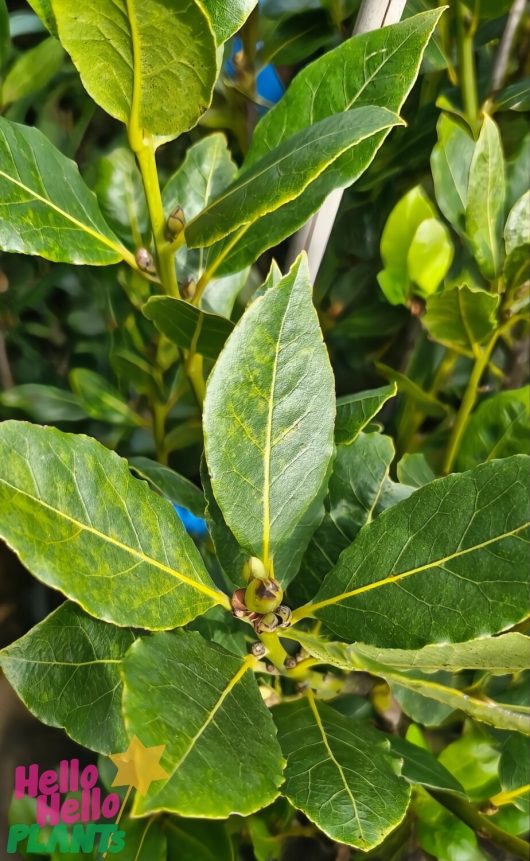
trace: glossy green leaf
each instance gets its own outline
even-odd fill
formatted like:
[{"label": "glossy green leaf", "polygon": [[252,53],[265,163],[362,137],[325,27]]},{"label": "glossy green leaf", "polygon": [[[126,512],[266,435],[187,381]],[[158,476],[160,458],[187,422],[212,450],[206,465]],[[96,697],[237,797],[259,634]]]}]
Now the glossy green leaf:
[{"label": "glossy green leaf", "polygon": [[137,636],[130,630],[114,626],[90,617],[74,604],[66,602],[24,636],[0,652],[0,665],[8,680],[29,710],[40,720],[48,725],[64,728],[71,738],[90,749],[106,754],[123,749],[128,746],[121,711],[121,697],[122,685],[119,671],[122,659]]},{"label": "glossy green leaf", "polygon": [[86,418],[86,412],[82,409],[79,399],[70,392],[56,387],[39,384],[28,383],[0,392],[0,404],[5,407],[23,411],[36,421],[46,423],[54,423],[68,421],[78,421]]},{"label": "glossy green leaf", "polygon": [[406,453],[397,465],[397,473],[399,481],[406,485],[418,488],[422,487],[435,479],[436,475],[424,455],[420,453]]},{"label": "glossy green leaf", "polygon": [[147,207],[140,173],[131,150],[124,147],[117,147],[97,161],[92,187],[98,198],[101,209],[106,219],[122,240],[137,248],[143,245],[144,238],[148,233],[148,220]]},{"label": "glossy green leaf", "polygon": [[431,752],[396,735],[390,735],[388,739],[392,752],[402,759],[402,776],[411,783],[458,794],[465,795],[462,785],[453,776],[434,756]]},{"label": "glossy green leaf", "polygon": [[462,285],[444,291],[431,297],[427,300],[426,312],[421,321],[432,339],[466,355],[476,355],[477,347],[484,343],[493,332],[497,324],[496,315],[499,304],[499,297],[481,289]]},{"label": "glossy green leaf", "polygon": [[456,122],[450,115],[443,113],[437,124],[438,142],[431,153],[431,167],[437,204],[446,218],[461,235],[465,232],[465,215],[467,204],[470,167],[474,151],[474,143],[472,138],[460,123]]},{"label": "glossy green leaf", "polygon": [[325,577],[338,561],[340,554],[353,540],[363,525],[372,520],[376,515],[376,507],[395,455],[395,450],[391,438],[377,433],[366,434],[361,432],[351,445],[338,445],[326,497],[324,518],[316,530],[303,557],[300,573],[289,593],[290,601],[296,604],[304,603],[316,594]]},{"label": "glossy green leaf", "polygon": [[433,395],[420,387],[416,382],[400,372],[380,362],[376,362],[375,366],[381,375],[396,383],[399,393],[404,395],[412,401],[420,406],[425,414],[433,417],[442,418],[446,416],[448,412],[448,407]]},{"label": "glossy green leaf", "polygon": [[[263,118],[256,128],[245,163],[245,171],[293,135],[337,113],[368,105],[382,106],[398,114],[415,81],[426,45],[441,14],[440,10],[432,10],[397,24],[350,38],[309,65],[298,74],[279,103]],[[320,206],[333,189],[350,185],[367,169],[386,136],[387,132],[381,132],[341,156],[310,185],[301,196],[262,218],[246,231],[230,252],[221,243],[217,251],[226,255],[221,272],[235,271],[253,262],[267,248],[275,246],[301,226]]]},{"label": "glossy green leaf", "polygon": [[384,736],[368,726],[352,721],[321,701],[315,699],[310,692],[307,698],[275,708],[273,713],[278,729],[280,743],[287,762],[282,793],[313,822],[332,839],[366,851],[382,842],[386,835],[395,828],[404,817],[410,798],[410,787],[400,775],[400,763],[391,755],[390,746]]},{"label": "glossy green leaf", "polygon": [[[50,37],[42,41],[39,45],[21,54],[11,67],[3,82],[0,99],[3,108],[18,100],[34,94],[45,87],[52,79],[60,69],[65,55],[60,43],[54,38]],[[34,73],[38,68],[38,76]]]},{"label": "glossy green leaf", "polygon": [[296,133],[250,166],[245,168],[223,194],[203,210],[186,228],[186,240],[189,247],[210,246],[215,242],[247,227],[269,213],[274,212],[297,197],[341,156],[372,136],[401,123],[399,118],[385,108],[367,106],[326,118]]},{"label": "glossy green leaf", "polygon": [[228,526],[243,547],[267,561],[273,559],[324,485],[333,452],[333,426],[335,414],[334,380],[311,297],[311,286],[305,257],[301,257],[279,284],[254,301],[232,333],[209,379],[204,413],[205,449],[214,494]]},{"label": "glossy green leaf", "polygon": [[157,490],[175,504],[183,507],[192,512],[195,516],[200,517],[204,516],[205,501],[201,491],[188,479],[180,475],[170,468],[145,457],[135,457],[129,459],[131,470],[146,480]]},{"label": "glossy green leaf", "polygon": [[217,0],[203,0],[203,5],[209,17],[218,44],[221,44],[229,39],[244,23],[257,3],[257,0],[227,0],[221,3]]},{"label": "glossy green leaf", "polygon": [[126,726],[130,734],[137,734],[146,746],[167,743],[160,763],[169,774],[168,778],[152,784],[146,796],[136,796],[133,813],[139,815],[166,810],[190,817],[224,818],[234,813],[246,815],[272,802],[277,796],[282,777],[282,758],[271,716],[263,702],[252,670],[256,662],[252,655],[241,658],[191,632],[157,634],[132,647],[123,666],[124,682],[123,708]]},{"label": "glossy green leaf", "polygon": [[76,7],[70,0],[51,0],[61,42],[72,58],[91,97],[113,117],[153,135],[175,137],[193,127],[209,105],[217,71],[215,39],[208,18],[200,5],[192,0],[100,0]]},{"label": "glossy green leaf", "polygon": [[36,577],[78,603],[89,613],[119,625],[159,630],[185,624],[217,603],[227,606],[227,599],[216,590],[192,541],[187,535],[170,502],[161,498],[131,476],[127,462],[89,437],[64,434],[54,429],[9,421],[0,425],[0,535],[19,556],[22,562]]},{"label": "glossy green leaf", "polygon": [[415,285],[415,292],[419,295],[425,297],[431,296],[437,289],[448,272],[454,256],[454,247],[449,232],[443,223],[434,217],[421,222],[408,249],[407,260],[408,274]]},{"label": "glossy green leaf", "polygon": [[142,308],[144,315],[154,323],[157,329],[174,343],[183,349],[190,350],[213,359],[217,358],[234,327],[233,323],[221,316],[204,311],[182,300],[167,296],[153,296]]},{"label": "glossy green leaf", "polygon": [[411,498],[393,507],[362,530],[326,579],[314,602],[294,614],[299,618],[309,615],[322,619],[336,635],[346,640],[356,639],[386,647],[419,648],[435,640],[460,641],[498,632],[514,625],[525,617],[528,580],[527,554],[529,518],[526,486],[529,458],[522,455],[482,465],[467,473],[450,475],[417,490]]},{"label": "glossy green leaf", "polygon": [[505,458],[518,453],[530,454],[530,386],[498,393],[488,398],[481,403],[470,419],[463,437],[457,460],[458,469],[469,469],[480,463],[498,458]]},{"label": "glossy green leaf", "polygon": [[499,764],[499,777],[504,794],[513,794],[513,803],[522,811],[530,814],[530,748],[527,740],[517,733],[507,739],[502,749]]},{"label": "glossy green leaf", "polygon": [[337,412],[335,426],[335,440],[338,445],[349,445],[355,441],[360,433],[380,411],[385,403],[397,394],[397,385],[393,384],[343,397],[337,400]]},{"label": "glossy green leaf", "polygon": [[[516,248],[506,257],[503,270],[504,279],[508,290],[513,291],[530,284],[530,244]],[[522,298],[521,307],[525,307],[528,303],[523,290],[521,300]],[[514,305],[516,309],[517,301]]]},{"label": "glossy green leaf", "polygon": [[228,831],[226,823],[222,822],[178,818],[173,816],[165,824],[168,843],[168,861],[235,861],[234,850]]},{"label": "glossy green leaf", "polygon": [[69,375],[70,382],[73,390],[77,395],[80,403],[87,414],[97,420],[119,425],[142,426],[145,422],[136,412],[127,405],[121,396],[108,382],[105,377],[90,370],[82,368],[72,369]]},{"label": "glossy green leaf", "polygon": [[530,191],[527,191],[515,204],[509,213],[504,232],[506,250],[506,254],[509,255],[519,247],[530,245]]},{"label": "glossy green leaf", "polygon": [[485,115],[483,125],[476,145],[471,164],[466,213],[466,233],[478,265],[485,278],[493,280],[501,273],[504,256],[503,245],[504,212],[506,193],[505,166],[500,135],[498,128],[494,121]]},{"label": "glossy green leaf", "polygon": [[[75,164],[60,153],[38,129],[25,127],[0,118],[0,194],[3,204],[0,214],[0,246],[2,250],[42,256],[53,261],[79,264],[108,265],[132,257],[121,245],[103,218],[95,196],[84,183]],[[51,181],[56,176],[61,177],[61,182]]]}]

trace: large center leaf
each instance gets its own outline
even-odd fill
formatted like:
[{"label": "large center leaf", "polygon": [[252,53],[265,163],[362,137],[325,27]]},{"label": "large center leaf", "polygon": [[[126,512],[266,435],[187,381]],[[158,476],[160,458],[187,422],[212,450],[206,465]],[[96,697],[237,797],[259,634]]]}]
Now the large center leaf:
[{"label": "large center leaf", "polygon": [[214,493],[228,526],[244,548],[268,561],[287,539],[321,489],[326,478],[333,449],[333,426],[335,411],[334,380],[311,297],[311,287],[305,257],[301,257],[285,277],[250,306],[230,337],[209,379],[204,416],[206,456]]},{"label": "large center leaf", "polygon": [[27,707],[35,716],[48,725],[63,727],[71,738],[95,751],[107,754],[123,749],[128,745],[121,711],[121,686],[120,667],[123,657],[136,638],[134,632],[126,628],[118,628],[88,616],[74,604],[66,602],[23,637],[0,652],[0,665],[8,680]]},{"label": "large center leaf", "polygon": [[440,479],[420,489],[409,499],[395,506],[361,531],[351,546],[343,552],[336,567],[330,572],[314,602],[296,613],[296,618],[312,615],[324,620],[339,637],[388,647],[415,648],[440,640],[461,641],[498,632],[517,623],[527,615],[528,578],[528,528],[530,524],[527,491],[529,457],[521,455],[485,464],[469,472]]},{"label": "large center leaf", "polygon": [[276,799],[282,778],[282,758],[271,716],[263,702],[252,669],[257,660],[252,656],[238,657],[216,644],[207,642],[198,633],[157,634],[131,649],[124,664],[124,691],[123,704],[126,726],[131,735],[137,735],[145,746],[167,744],[161,763],[169,774],[168,779],[154,783],[145,798],[137,796],[133,812],[138,815],[167,810],[189,817],[222,818],[234,813],[246,816]]},{"label": "large center leaf", "polygon": [[76,164],[59,152],[39,130],[22,126],[0,117],[0,195],[2,202],[0,213],[0,249],[7,251],[38,255],[53,261],[97,265],[107,265],[126,259],[134,265],[134,258],[121,244],[104,219],[95,196],[82,179]]},{"label": "large center leaf", "polygon": [[194,126],[209,104],[216,75],[216,43],[208,18],[200,5],[192,0],[95,0],[89,3],[76,4],[68,0],[51,0],[60,39],[80,73],[84,85],[92,98],[110,114],[128,125],[132,119],[135,126],[150,134],[176,136]]},{"label": "large center leaf", "polygon": [[158,630],[183,625],[216,604],[228,605],[226,597],[216,590],[193,543],[186,533],[171,504],[132,477],[126,461],[88,437],[64,434],[56,430],[10,421],[0,425],[0,534],[34,575],[51,587],[58,589],[93,615],[116,624]]},{"label": "large center leaf", "polygon": [[370,728],[354,722],[329,706],[319,701],[309,692],[307,699],[274,708],[274,717],[278,727],[281,747],[287,758],[286,779],[282,793],[332,839],[366,850],[381,843],[386,835],[397,826],[405,814],[410,796],[410,788],[399,774],[400,765],[391,755],[389,742],[379,733]]}]

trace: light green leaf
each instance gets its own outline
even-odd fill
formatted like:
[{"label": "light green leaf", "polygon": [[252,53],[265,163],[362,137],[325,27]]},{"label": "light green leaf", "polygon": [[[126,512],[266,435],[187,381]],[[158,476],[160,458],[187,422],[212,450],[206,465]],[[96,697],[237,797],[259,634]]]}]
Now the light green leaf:
[{"label": "light green leaf", "polygon": [[203,5],[209,17],[218,44],[221,44],[229,39],[244,23],[256,5],[258,0],[227,0],[221,3],[217,0],[203,0]]},{"label": "light green leaf", "polygon": [[65,390],[48,385],[27,383],[6,390],[0,393],[0,404],[5,407],[23,411],[39,422],[54,424],[58,422],[71,421],[78,421],[86,418],[86,413],[81,407],[79,400],[75,395]]},{"label": "light green leaf", "polygon": [[495,675],[506,675],[519,673],[526,669],[530,669],[530,637],[514,632],[506,633],[496,637],[486,637],[458,643],[440,643],[430,644],[420,649],[405,649],[381,648],[361,643],[346,644],[341,642],[319,642],[319,638],[293,629],[292,634],[308,652],[321,660],[345,670],[362,669],[377,664],[400,671],[417,670],[427,673],[441,671],[455,673],[466,669],[483,670]]},{"label": "light green leaf", "polygon": [[461,710],[475,719],[497,727],[522,732],[530,736],[530,710],[479,699],[428,675],[428,673],[439,673],[442,668],[447,671],[456,672],[462,669],[480,669],[500,675],[519,672],[527,668],[530,663],[529,638],[519,634],[507,634],[498,638],[486,638],[458,644],[431,645],[419,650],[381,649],[360,643],[349,645],[341,643],[327,643],[320,638],[293,630],[286,633],[287,638],[296,639],[308,653],[323,663],[339,667],[344,670],[366,671],[385,679],[395,691],[397,696],[402,689],[424,699],[435,701],[449,708],[447,714],[454,710]]},{"label": "light green leaf", "polygon": [[209,205],[186,226],[186,240],[189,247],[209,246],[237,231],[241,231],[269,213],[274,212],[297,197],[342,155],[376,134],[401,123],[399,117],[384,108],[369,106],[332,116],[296,133],[242,172],[223,194]]},{"label": "light green leaf", "polygon": [[474,143],[472,138],[463,126],[448,114],[443,113],[440,117],[437,127],[438,141],[431,154],[431,167],[437,204],[444,215],[454,228],[462,235],[465,231],[465,216],[467,201],[470,168],[474,150]]},{"label": "light green leaf", "polygon": [[183,349],[190,350],[213,359],[217,358],[234,327],[232,322],[216,314],[212,314],[202,310],[182,300],[167,296],[152,296],[142,309],[144,315],[154,323],[157,329],[174,343]]},{"label": "light green leaf", "polygon": [[147,481],[164,496],[169,499],[175,504],[186,508],[196,516],[201,518],[204,514],[205,501],[201,492],[195,484],[168,467],[160,464],[145,457],[136,457],[128,459],[132,470]]},{"label": "light green leaf", "polygon": [[346,640],[356,639],[383,647],[419,648],[433,641],[461,641],[500,632],[525,618],[529,574],[527,564],[529,518],[526,481],[530,459],[521,455],[482,465],[467,473],[450,475],[417,490],[411,498],[393,507],[362,530],[326,579],[314,602],[296,612],[295,620],[309,615],[322,619],[336,635]]},{"label": "light green leaf", "polygon": [[322,489],[333,452],[333,426],[335,414],[334,380],[311,298],[311,286],[305,257],[301,257],[285,277],[250,306],[230,337],[209,379],[204,413],[205,451],[214,494],[228,526],[243,547],[268,562],[275,556]]},{"label": "light green leaf", "polygon": [[509,255],[519,247],[530,245],[530,189],[515,203],[510,212],[505,227],[504,234],[506,249],[506,254]]},{"label": "light green leaf", "polygon": [[363,724],[354,722],[319,700],[309,691],[307,698],[275,708],[273,712],[278,729],[280,743],[287,762],[282,793],[330,838],[366,851],[382,842],[387,834],[395,828],[404,817],[410,798],[410,787],[400,775],[400,764],[391,754],[389,743],[382,734]]},{"label": "light green leaf", "polygon": [[439,418],[445,417],[448,412],[448,407],[436,398],[435,396],[424,390],[414,381],[400,372],[380,362],[375,362],[375,366],[381,375],[396,383],[399,393],[404,395],[422,408],[423,412],[427,415]]},{"label": "light green leaf", "polygon": [[[5,251],[39,255],[53,261],[79,264],[106,265],[125,259],[134,265],[134,258],[119,242],[103,218],[95,196],[84,183],[75,164],[60,153],[39,130],[16,124],[0,117],[0,194],[3,204],[0,214],[0,248]],[[53,182],[50,178],[61,176],[61,182]]]},{"label": "light green leaf", "polygon": [[[1,100],[3,108],[16,101],[36,93],[47,85],[61,68],[65,55],[60,43],[53,37],[43,40],[40,44],[29,50],[23,52],[11,67],[3,83],[1,91]],[[38,76],[34,73],[38,68]]]},{"label": "light green leaf", "polygon": [[100,0],[75,7],[70,0],[51,0],[61,42],[72,58],[91,97],[112,116],[146,134],[175,137],[193,127],[209,105],[217,71],[215,39],[208,19],[201,6],[192,0]]},{"label": "light green leaf", "polygon": [[74,604],[66,602],[24,636],[0,652],[0,665],[8,680],[29,710],[40,720],[48,725],[64,728],[71,738],[90,749],[107,754],[123,749],[128,745],[121,713],[121,697],[122,685],[119,671],[122,659],[137,636],[128,628],[119,628],[88,616]]},{"label": "light green leaf", "polygon": [[0,535],[19,556],[22,562],[36,577],[78,603],[89,613],[114,624],[157,630],[183,625],[216,604],[228,607],[227,598],[216,590],[192,541],[187,535],[170,502],[161,498],[131,476],[127,462],[89,437],[64,434],[54,429],[9,421],[0,424]]},{"label": "light green leaf", "polygon": [[106,378],[88,369],[78,368],[71,371],[69,375],[69,379],[73,390],[77,395],[86,414],[97,420],[119,425],[144,426],[144,420],[124,402],[120,394],[110,386]]},{"label": "light green leaf", "polygon": [[442,282],[450,267],[454,256],[454,248],[449,232],[443,223],[435,218],[429,218],[420,224],[409,247],[407,257],[407,264],[409,276],[416,286],[415,292],[420,296],[427,297],[433,294]]},{"label": "light green leaf", "polygon": [[[298,74],[279,103],[261,120],[255,131],[245,163],[245,171],[293,135],[337,113],[368,105],[382,106],[398,114],[415,81],[426,45],[441,14],[441,10],[432,10],[397,24],[350,38],[309,65]],[[227,253],[220,272],[236,271],[251,263],[266,249],[277,245],[307,221],[334,188],[351,185],[369,166],[388,132],[382,132],[340,156],[301,196],[262,218],[244,234],[229,253],[221,243],[216,253]]]},{"label": "light green leaf", "polygon": [[489,397],[481,403],[470,419],[463,437],[457,460],[458,468],[463,470],[471,468],[480,463],[498,458],[505,458],[518,453],[530,454],[530,386],[519,389],[501,392]]},{"label": "light green leaf", "polygon": [[471,165],[466,212],[466,233],[476,260],[484,277],[492,281],[500,274],[504,257],[503,244],[504,210],[506,193],[505,166],[500,135],[497,124],[485,114],[483,125],[475,149]]},{"label": "light green leaf", "polygon": [[468,356],[477,355],[477,347],[485,342],[494,330],[497,324],[496,315],[499,304],[499,296],[478,288],[462,285],[444,291],[427,299],[426,313],[422,318],[422,322],[432,339]]},{"label": "light green leaf", "polygon": [[148,233],[148,220],[147,207],[140,173],[131,150],[124,147],[117,147],[99,160],[96,165],[94,180],[91,184],[98,198],[101,209],[106,219],[119,236],[129,244],[135,247],[142,247],[144,238]]},{"label": "light green leaf", "polygon": [[403,484],[417,488],[428,484],[436,478],[435,474],[424,454],[418,453],[411,454],[407,452],[402,458],[397,465],[397,473],[399,481]]},{"label": "light green leaf", "polygon": [[337,412],[335,426],[335,439],[337,444],[348,445],[355,442],[359,434],[372,420],[380,411],[385,403],[396,395],[397,391],[396,383],[390,385],[342,397],[337,400]]},{"label": "light green leaf", "polygon": [[124,664],[124,683],[123,708],[126,726],[131,735],[136,734],[146,746],[159,744],[161,739],[167,744],[161,763],[170,776],[153,784],[145,797],[136,796],[132,814],[141,815],[166,810],[189,817],[224,818],[232,814],[247,815],[272,802],[277,796],[282,777],[282,759],[272,719],[262,700],[253,672],[257,660],[251,655],[241,659],[190,631],[156,635],[132,647]]},{"label": "light green leaf", "polygon": [[[452,245],[445,228],[436,218],[436,210],[420,185],[416,186],[403,196],[391,212],[385,225],[381,240],[381,255],[385,269],[377,275],[379,283],[388,301],[394,304],[406,304],[412,292],[428,294],[436,288],[446,273],[452,259]],[[429,258],[431,242],[436,253],[436,260]],[[414,292],[410,281],[415,281],[418,286]]]}]

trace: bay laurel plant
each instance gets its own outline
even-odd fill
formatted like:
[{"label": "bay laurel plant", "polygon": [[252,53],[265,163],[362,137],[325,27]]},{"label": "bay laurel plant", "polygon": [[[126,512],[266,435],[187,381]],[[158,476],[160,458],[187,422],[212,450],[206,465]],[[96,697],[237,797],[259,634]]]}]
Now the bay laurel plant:
[{"label": "bay laurel plant", "polygon": [[[469,678],[515,676],[530,667],[528,637],[514,629],[528,616],[528,457],[484,438],[491,401],[474,410],[481,381],[500,338],[522,319],[521,285],[528,239],[523,200],[504,217],[502,152],[496,123],[486,114],[472,135],[444,114],[432,160],[436,198],[442,214],[474,255],[481,280],[438,291],[451,266],[455,242],[425,189],[412,189],[389,217],[383,235],[379,284],[389,302],[407,307],[427,302],[422,324],[434,340],[475,364],[458,413],[402,375],[380,365],[390,384],[338,400],[304,253],[282,272],[275,262],[236,323],[231,318],[235,298],[257,258],[296,232],[336,188],[348,187],[365,173],[394,127],[404,125],[400,115],[443,9],[428,10],[383,29],[349,38],[299,71],[281,101],[258,122],[240,169],[235,166],[223,134],[211,133],[191,144],[178,171],[162,183],[155,155],[195,127],[213,100],[225,44],[252,12],[253,0],[219,3],[208,0],[102,0],[84,4],[63,0],[34,0],[30,3],[70,57],[90,98],[126,128],[128,146],[119,154],[135,195],[146,200],[145,219],[134,221],[97,200],[75,166],[41,131],[0,116],[0,242],[1,250],[76,266],[107,267],[141,317],[154,349],[135,368],[147,411],[126,405],[87,370],[73,371],[72,384],[89,413],[108,415],[152,434],[157,459],[123,458],[96,439],[11,419],[0,424],[0,535],[34,576],[68,600],[0,655],[2,670],[30,712],[102,756],[124,750],[135,735],[147,746],[166,745],[161,763],[168,775],[134,798],[127,827],[141,850],[148,828],[152,857],[165,858],[174,833],[217,844],[218,858],[232,858],[222,831],[194,830],[189,820],[249,817],[276,803],[298,811],[332,840],[368,852],[381,844],[404,822],[412,799],[428,791],[475,828],[524,857],[525,841],[498,828],[470,805],[458,780],[423,746],[376,728],[360,707],[355,679],[372,680],[419,723],[457,713],[507,739],[530,734],[529,710],[516,699],[484,691]],[[412,393],[414,408],[404,418],[401,440],[412,438],[425,414],[447,420],[449,440],[438,479],[422,454],[401,462],[400,484],[389,477],[395,445],[373,422],[398,390]],[[169,422],[183,386],[203,413],[202,490],[169,468]],[[215,554],[202,555],[175,512],[175,503],[206,519]],[[496,438],[507,439],[525,406],[522,394],[518,414]]]}]

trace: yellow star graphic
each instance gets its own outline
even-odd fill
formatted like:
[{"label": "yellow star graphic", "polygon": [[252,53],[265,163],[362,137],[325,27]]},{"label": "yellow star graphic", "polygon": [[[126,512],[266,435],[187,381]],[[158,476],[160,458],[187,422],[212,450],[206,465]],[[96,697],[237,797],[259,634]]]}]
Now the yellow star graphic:
[{"label": "yellow star graphic", "polygon": [[112,784],[113,787],[122,786],[134,787],[142,796],[146,795],[152,782],[169,777],[167,772],[161,767],[159,761],[167,746],[163,745],[146,748],[136,736],[131,740],[128,750],[123,753],[115,754],[108,757],[119,768]]}]

